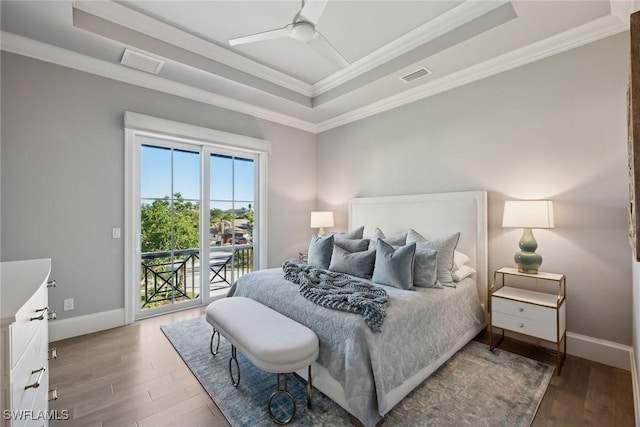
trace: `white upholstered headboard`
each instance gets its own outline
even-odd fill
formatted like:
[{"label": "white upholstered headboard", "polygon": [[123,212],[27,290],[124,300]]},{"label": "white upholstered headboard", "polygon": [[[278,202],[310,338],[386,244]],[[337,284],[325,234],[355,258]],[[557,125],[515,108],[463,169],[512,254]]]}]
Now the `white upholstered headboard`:
[{"label": "white upholstered headboard", "polygon": [[470,191],[466,192],[438,193],[399,196],[356,198],[349,201],[349,230],[365,225],[365,237],[372,235],[377,226],[388,236],[405,231],[412,228],[429,240],[440,238],[458,232],[462,233],[456,249],[470,256],[469,264],[477,270],[476,278],[480,300],[486,309],[488,278],[487,233],[487,191]]}]

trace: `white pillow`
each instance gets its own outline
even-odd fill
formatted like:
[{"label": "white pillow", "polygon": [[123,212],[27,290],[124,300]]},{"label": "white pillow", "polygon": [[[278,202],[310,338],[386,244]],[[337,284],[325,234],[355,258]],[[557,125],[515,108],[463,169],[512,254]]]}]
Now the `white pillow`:
[{"label": "white pillow", "polygon": [[452,277],[454,281],[458,282],[475,273],[476,273],[476,270],[470,266],[462,264],[459,268],[459,269],[453,272],[452,273]]},{"label": "white pillow", "polygon": [[471,260],[470,259],[466,254],[465,254],[456,250],[455,252],[454,250],[454,266],[453,271],[457,270]]}]

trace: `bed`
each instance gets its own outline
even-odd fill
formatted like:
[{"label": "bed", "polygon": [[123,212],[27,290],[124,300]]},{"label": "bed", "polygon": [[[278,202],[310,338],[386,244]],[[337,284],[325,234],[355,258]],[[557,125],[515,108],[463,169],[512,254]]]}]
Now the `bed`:
[{"label": "bed", "polygon": [[473,191],[388,197],[356,198],[349,202],[349,230],[364,226],[366,236],[378,227],[388,236],[411,228],[430,240],[454,233],[461,232],[456,249],[470,257],[466,264],[477,270],[475,274],[456,283],[456,287],[400,289],[383,285],[390,298],[382,330],[376,333],[366,326],[361,315],[328,309],[306,299],[297,291],[299,286],[285,279],[281,268],[261,270],[242,276],[230,291],[230,295],[250,297],[313,329],[320,339],[320,354],[313,366],[314,386],[345,409],[367,427],[374,426],[401,400],[486,326],[487,264],[487,236],[486,191]]}]

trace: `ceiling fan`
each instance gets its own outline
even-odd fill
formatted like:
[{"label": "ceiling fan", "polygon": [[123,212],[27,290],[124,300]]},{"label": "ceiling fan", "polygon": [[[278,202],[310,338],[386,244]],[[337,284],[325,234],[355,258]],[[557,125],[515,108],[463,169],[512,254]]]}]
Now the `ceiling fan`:
[{"label": "ceiling fan", "polygon": [[267,31],[232,39],[228,42],[232,46],[257,42],[267,40],[288,37],[306,43],[336,65],[342,68],[346,68],[350,65],[322,34],[319,33],[315,28],[322,15],[327,4],[328,0],[302,0],[302,8],[296,15],[291,23],[282,28]]}]

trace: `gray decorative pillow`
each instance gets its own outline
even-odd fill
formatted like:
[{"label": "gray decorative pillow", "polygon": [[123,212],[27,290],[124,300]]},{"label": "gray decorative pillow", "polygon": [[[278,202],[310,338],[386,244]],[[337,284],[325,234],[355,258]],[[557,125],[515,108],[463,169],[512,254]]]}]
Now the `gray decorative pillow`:
[{"label": "gray decorative pillow", "polygon": [[405,246],[407,239],[407,232],[401,233],[396,234],[387,238],[380,228],[375,228],[373,235],[370,240],[369,249],[372,250],[378,248],[376,243],[378,239],[383,239],[389,244],[393,246]]},{"label": "gray decorative pillow", "polygon": [[427,239],[425,238],[420,234],[414,230],[413,229],[409,229],[406,239],[407,242],[417,242],[415,243],[422,242],[427,242]]},{"label": "gray decorative pillow", "polygon": [[331,261],[332,254],[334,243],[334,239],[333,235],[323,236],[312,235],[308,251],[308,258],[307,263],[311,266],[319,267],[324,269],[328,269]]},{"label": "gray decorative pillow", "polygon": [[369,239],[334,239],[334,244],[350,252],[355,252],[366,251],[369,247]]},{"label": "gray decorative pillow", "polygon": [[334,235],[335,241],[347,240],[352,239],[363,239],[364,230],[364,226],[355,229],[351,231],[344,233],[335,233]]},{"label": "gray decorative pillow", "polygon": [[384,240],[378,238],[377,242],[375,263],[372,280],[374,282],[406,290],[413,289],[413,284],[414,258],[417,244],[413,243],[396,249]]},{"label": "gray decorative pillow", "polygon": [[436,260],[437,264],[437,279],[442,285],[455,287],[452,276],[452,271],[454,267],[454,252],[460,236],[459,232],[439,239],[426,242],[417,242],[418,246],[430,249],[435,249],[437,252]]},{"label": "gray decorative pillow", "polygon": [[443,288],[442,284],[439,283],[437,279],[437,250],[426,247],[425,247],[422,242],[416,244],[414,267],[414,273],[413,282],[414,286],[430,288]]},{"label": "gray decorative pillow", "polygon": [[371,279],[374,267],[376,252],[367,250],[368,251],[353,252],[353,253],[337,245],[334,245],[330,263],[329,270],[347,274],[367,279]]}]

